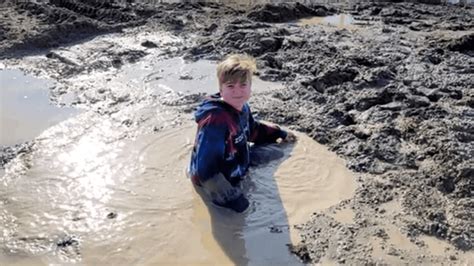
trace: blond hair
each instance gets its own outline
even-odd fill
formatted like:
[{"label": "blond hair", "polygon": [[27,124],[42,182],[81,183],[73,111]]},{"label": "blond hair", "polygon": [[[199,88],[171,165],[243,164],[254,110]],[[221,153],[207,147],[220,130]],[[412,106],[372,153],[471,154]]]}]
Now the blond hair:
[{"label": "blond hair", "polygon": [[231,54],[224,58],[224,60],[219,63],[217,67],[217,76],[219,83],[219,89],[223,83],[240,81],[241,82],[251,82],[251,78],[253,74],[256,70],[256,60],[252,57],[248,55],[244,54]]}]

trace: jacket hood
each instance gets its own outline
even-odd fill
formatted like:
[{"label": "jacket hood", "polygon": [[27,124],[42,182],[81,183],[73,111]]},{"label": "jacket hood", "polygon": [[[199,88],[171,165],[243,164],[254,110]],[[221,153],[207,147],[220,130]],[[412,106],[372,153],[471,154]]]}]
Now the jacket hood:
[{"label": "jacket hood", "polygon": [[198,107],[195,113],[195,121],[198,122],[205,117],[208,112],[218,110],[216,109],[230,110],[234,110],[234,108],[225,102],[221,99],[220,93],[217,93],[212,95],[203,101]]}]

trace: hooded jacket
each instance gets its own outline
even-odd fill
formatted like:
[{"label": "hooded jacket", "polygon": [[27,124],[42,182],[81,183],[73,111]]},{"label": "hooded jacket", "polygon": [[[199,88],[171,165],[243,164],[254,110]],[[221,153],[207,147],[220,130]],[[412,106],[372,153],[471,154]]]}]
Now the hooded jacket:
[{"label": "hooded jacket", "polygon": [[198,185],[202,182],[206,181],[219,173],[223,174],[228,181],[235,185],[246,173],[250,163],[249,142],[259,145],[276,142],[278,138],[284,139],[288,134],[277,126],[267,125],[255,120],[252,115],[248,104],[244,105],[241,112],[237,110],[225,102],[220,98],[220,94],[215,94],[205,100],[198,108],[195,114],[195,120],[198,124],[198,128],[191,159],[190,171],[193,178],[193,182]]}]

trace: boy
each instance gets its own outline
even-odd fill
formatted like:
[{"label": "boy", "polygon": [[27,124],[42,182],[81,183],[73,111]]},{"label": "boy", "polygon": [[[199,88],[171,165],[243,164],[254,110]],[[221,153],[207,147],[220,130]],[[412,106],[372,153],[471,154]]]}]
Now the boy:
[{"label": "boy", "polygon": [[[231,209],[237,212],[242,212],[250,205],[238,184],[247,172],[249,165],[282,157],[284,153],[279,149],[267,144],[282,142],[293,142],[297,139],[293,133],[284,131],[277,126],[266,125],[254,119],[247,103],[251,95],[251,79],[256,68],[255,59],[245,55],[230,55],[217,65],[217,73],[220,92],[205,100],[198,108],[195,114],[195,119],[198,124],[198,129],[191,158],[190,169],[190,174],[194,184],[203,188],[204,192],[209,196],[214,204]],[[255,143],[251,148],[248,142]]]}]

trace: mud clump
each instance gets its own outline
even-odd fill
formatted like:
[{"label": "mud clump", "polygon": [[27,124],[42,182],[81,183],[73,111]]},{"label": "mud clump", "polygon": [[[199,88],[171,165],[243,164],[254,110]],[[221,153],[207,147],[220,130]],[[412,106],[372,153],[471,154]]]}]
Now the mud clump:
[{"label": "mud clump", "polygon": [[287,22],[295,20],[302,18],[313,16],[326,16],[332,14],[326,7],[322,6],[317,6],[309,7],[305,5],[298,3],[284,3],[282,4],[270,4],[258,5],[251,9],[247,16],[250,19],[261,22],[278,23]]},{"label": "mud clump", "polygon": [[[307,235],[303,235],[302,242],[299,244],[290,246],[290,251],[300,257],[303,262],[307,263],[321,260],[325,256],[330,257],[334,261],[338,263],[344,264],[351,258],[350,262],[355,262],[358,264],[364,264],[373,263],[368,256],[365,258],[361,257],[354,260],[354,254],[350,254],[356,249],[362,250],[355,247],[359,245],[354,239],[356,231],[357,225],[344,225],[333,218],[325,214],[317,214],[312,217],[312,222],[304,225],[303,227],[297,227],[301,230],[312,230],[313,234],[309,239]],[[328,237],[329,232],[335,234],[334,237]]]},{"label": "mud clump", "polygon": [[157,48],[158,46],[157,44],[151,41],[147,41],[149,40],[142,42],[141,45],[147,48]]},{"label": "mud clump", "polygon": [[10,162],[10,161],[16,157],[21,155],[22,154],[30,153],[33,149],[34,147],[34,143],[32,142],[26,142],[24,143],[19,144],[12,146],[0,146],[0,169],[4,169],[5,165]]},{"label": "mud clump", "polygon": [[469,34],[471,35],[466,35],[457,39],[453,40],[448,46],[447,48],[452,51],[467,52],[473,52],[474,50],[474,34]]}]

